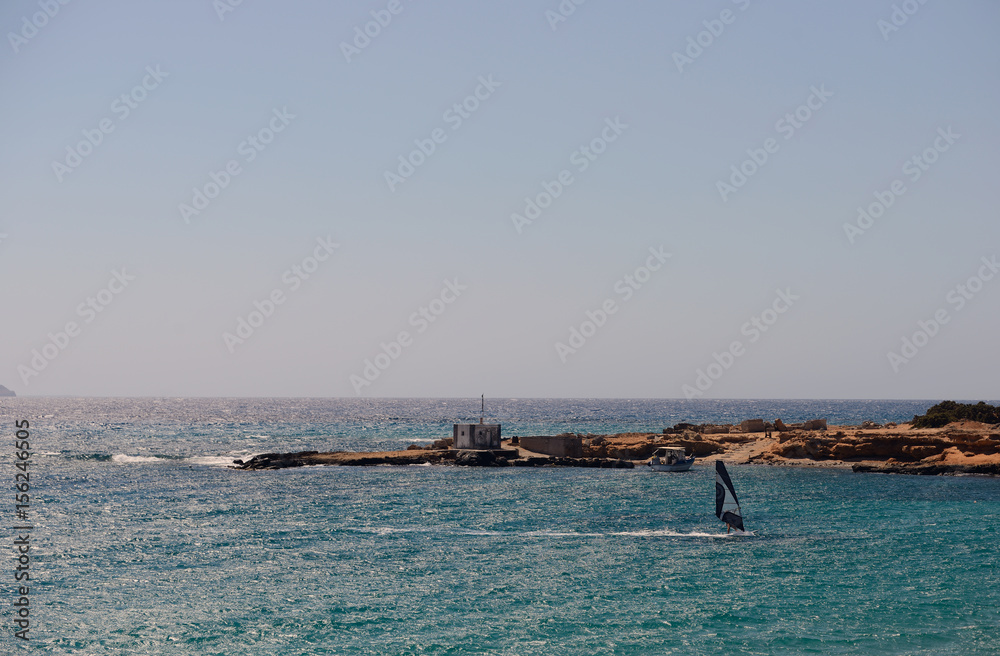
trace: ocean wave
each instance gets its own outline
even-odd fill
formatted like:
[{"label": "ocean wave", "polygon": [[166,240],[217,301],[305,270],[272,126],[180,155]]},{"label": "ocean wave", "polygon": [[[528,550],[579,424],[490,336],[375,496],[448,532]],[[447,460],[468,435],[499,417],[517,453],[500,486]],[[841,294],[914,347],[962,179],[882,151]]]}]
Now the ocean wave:
[{"label": "ocean wave", "polygon": [[120,464],[142,464],[159,463],[184,464],[214,467],[229,467],[235,459],[249,460],[254,454],[240,455],[216,455],[194,456],[160,455],[141,455],[115,454],[111,456],[104,456],[98,454],[84,458],[102,461],[109,461]]},{"label": "ocean wave", "polygon": [[116,454],[111,457],[111,461],[117,463],[143,463],[158,462],[168,459],[160,456],[134,456],[123,454]]},{"label": "ocean wave", "polygon": [[234,460],[240,459],[245,462],[264,452],[255,452],[242,454],[230,455],[194,456],[184,458],[184,461],[193,464],[214,467],[227,467],[232,465]]}]

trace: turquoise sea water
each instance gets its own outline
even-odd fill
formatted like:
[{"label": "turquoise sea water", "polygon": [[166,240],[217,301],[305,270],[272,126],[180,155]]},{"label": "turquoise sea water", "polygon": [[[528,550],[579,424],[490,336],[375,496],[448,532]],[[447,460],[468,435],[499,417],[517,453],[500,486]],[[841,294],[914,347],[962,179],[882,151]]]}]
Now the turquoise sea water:
[{"label": "turquoise sea water", "polygon": [[[0,410],[12,441],[14,418],[32,421],[33,622],[29,646],[12,637],[12,558],[3,575],[3,652],[114,654],[997,654],[1000,631],[1000,597],[996,586],[1000,479],[858,475],[843,471],[749,466],[729,467],[752,536],[728,536],[714,515],[714,474],[706,465],[680,475],[631,470],[411,467],[323,468],[246,472],[223,468],[234,457],[275,450],[394,447],[443,435],[453,421],[476,419],[479,400],[309,400],[3,399]],[[491,404],[506,434],[656,430],[674,423],[783,417],[787,422],[826,416],[833,422],[906,420],[933,402],[794,401],[730,402],[510,400]],[[13,486],[13,458],[1,470],[6,490]],[[5,525],[13,525],[13,502],[6,503]]]}]

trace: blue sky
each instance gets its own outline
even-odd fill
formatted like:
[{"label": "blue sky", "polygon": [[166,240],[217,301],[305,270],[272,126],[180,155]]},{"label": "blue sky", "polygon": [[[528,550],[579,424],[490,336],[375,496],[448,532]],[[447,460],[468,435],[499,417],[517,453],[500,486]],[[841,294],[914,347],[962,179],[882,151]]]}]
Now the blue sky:
[{"label": "blue sky", "polygon": [[[0,269],[4,302],[0,381],[22,395],[405,396],[824,398],[1000,398],[996,336],[1000,315],[1000,230],[997,220],[999,7],[987,1],[937,2],[585,2],[244,2],[223,13],[209,0],[95,3],[17,0],[0,8],[3,137]],[[418,164],[402,183],[387,184],[403,156]],[[195,202],[196,190],[215,196],[197,216],[180,209]],[[347,59],[343,50],[366,27],[374,36]],[[530,224],[522,221],[529,198],[547,205]],[[212,186],[228,165],[238,167],[216,197]],[[857,209],[889,205],[869,223]]]}]

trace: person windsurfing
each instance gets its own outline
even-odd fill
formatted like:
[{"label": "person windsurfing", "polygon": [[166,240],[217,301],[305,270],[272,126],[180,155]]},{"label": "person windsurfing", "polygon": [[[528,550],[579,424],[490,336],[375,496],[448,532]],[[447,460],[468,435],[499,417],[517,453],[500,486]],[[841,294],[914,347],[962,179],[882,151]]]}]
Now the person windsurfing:
[{"label": "person windsurfing", "polygon": [[727,535],[733,528],[745,532],[740,506],[730,478],[725,466],[721,460],[716,460],[716,516],[727,525]]}]

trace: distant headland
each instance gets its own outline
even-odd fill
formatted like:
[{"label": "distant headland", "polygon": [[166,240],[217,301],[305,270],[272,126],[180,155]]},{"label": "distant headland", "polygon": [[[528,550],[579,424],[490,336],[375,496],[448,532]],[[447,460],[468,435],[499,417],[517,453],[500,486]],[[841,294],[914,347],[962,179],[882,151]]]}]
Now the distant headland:
[{"label": "distant headland", "polygon": [[16,397],[15,392],[9,389],[2,385],[0,385],[0,397]]}]

